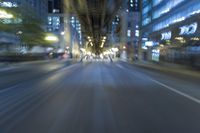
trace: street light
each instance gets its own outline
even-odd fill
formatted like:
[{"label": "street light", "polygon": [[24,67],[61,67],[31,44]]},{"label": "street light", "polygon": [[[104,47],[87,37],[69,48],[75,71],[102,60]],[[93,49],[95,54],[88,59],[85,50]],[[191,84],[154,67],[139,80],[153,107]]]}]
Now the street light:
[{"label": "street light", "polygon": [[95,45],[91,42],[90,42],[92,47]]},{"label": "street light", "polygon": [[45,38],[46,41],[53,42],[58,42],[59,40],[57,36],[53,35],[47,35]]},{"label": "street light", "polygon": [[24,33],[21,31],[19,31],[15,34],[20,35]]},{"label": "street light", "polygon": [[0,19],[12,19],[14,17],[13,14],[8,13],[6,10],[4,10],[0,9]]},{"label": "street light", "polygon": [[65,36],[65,32],[63,30],[60,34],[63,36],[64,34]]},{"label": "street light", "polygon": [[104,43],[103,41],[100,47],[103,48],[104,46],[105,41]]}]

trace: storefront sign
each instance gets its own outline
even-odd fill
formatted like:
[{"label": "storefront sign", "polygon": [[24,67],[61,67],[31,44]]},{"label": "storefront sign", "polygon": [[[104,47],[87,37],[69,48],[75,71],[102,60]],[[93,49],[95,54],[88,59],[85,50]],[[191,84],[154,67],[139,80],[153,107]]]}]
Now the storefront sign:
[{"label": "storefront sign", "polygon": [[160,56],[160,50],[158,49],[153,49],[152,52],[152,60],[158,62],[159,62]]},{"label": "storefront sign", "polygon": [[179,34],[180,35],[188,35],[193,34],[197,31],[198,25],[196,22],[194,23],[192,23],[192,24],[180,27],[180,31],[181,30]]},{"label": "storefront sign", "polygon": [[146,47],[152,47],[153,46],[153,42],[151,41],[146,41],[145,44]]},{"label": "storefront sign", "polygon": [[163,33],[162,32],[161,37],[162,35],[161,40],[170,40],[172,36],[172,35],[171,31]]}]

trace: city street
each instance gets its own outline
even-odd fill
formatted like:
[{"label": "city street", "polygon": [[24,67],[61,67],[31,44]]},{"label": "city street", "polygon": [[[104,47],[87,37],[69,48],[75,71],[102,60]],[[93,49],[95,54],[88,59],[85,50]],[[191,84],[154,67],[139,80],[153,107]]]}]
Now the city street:
[{"label": "city street", "polygon": [[109,62],[81,62],[77,63],[53,61],[54,62],[37,63],[20,65],[4,71],[0,71],[0,133],[200,133],[200,78],[172,73],[168,73],[149,69],[141,68],[121,61]]}]

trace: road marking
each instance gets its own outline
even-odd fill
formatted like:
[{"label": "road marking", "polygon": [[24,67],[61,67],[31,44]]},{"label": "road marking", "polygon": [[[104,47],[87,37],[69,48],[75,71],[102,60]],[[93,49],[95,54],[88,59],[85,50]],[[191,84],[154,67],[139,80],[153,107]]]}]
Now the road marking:
[{"label": "road marking", "polygon": [[0,94],[4,92],[6,92],[15,88],[19,86],[20,84],[21,83],[14,85],[10,87],[4,88],[0,90]]},{"label": "road marking", "polygon": [[[182,96],[190,100],[191,100],[196,103],[200,104],[200,99],[198,99],[192,96],[178,90],[165,84],[158,81],[154,79],[152,79],[149,75],[148,77],[149,79],[155,83],[156,83],[161,86],[166,88],[171,91],[173,91],[173,92]],[[122,66],[118,64],[117,65],[118,67],[122,69],[127,69]]]},{"label": "road marking", "polygon": [[81,63],[75,63],[77,64],[73,64],[65,67],[59,70],[58,71],[58,72],[62,72],[70,69],[78,67],[80,64]]},{"label": "road marking", "polygon": [[1,72],[12,70],[18,67],[7,67],[9,68],[4,68],[0,69],[0,73]]},{"label": "road marking", "polygon": [[[25,83],[26,82],[20,82],[22,83],[18,83],[12,86],[5,88],[0,89],[0,94],[11,90]],[[70,65],[59,70],[56,72],[62,72],[66,70],[70,69],[74,67],[77,67],[79,65],[77,64],[72,64],[74,65]],[[12,69],[8,69],[8,67],[5,71],[11,70]],[[15,67],[11,68],[14,69],[14,68]],[[0,71],[1,73],[1,69]],[[16,66],[16,68],[17,68],[17,67]]]},{"label": "road marking", "polygon": [[197,103],[200,104],[200,99],[198,99],[185,93],[178,90],[169,86],[158,81],[151,78],[150,80],[160,85],[161,86],[162,86],[180,95],[184,97]]},{"label": "road marking", "polygon": [[116,64],[116,66],[122,69],[125,69],[122,65],[118,64]]}]

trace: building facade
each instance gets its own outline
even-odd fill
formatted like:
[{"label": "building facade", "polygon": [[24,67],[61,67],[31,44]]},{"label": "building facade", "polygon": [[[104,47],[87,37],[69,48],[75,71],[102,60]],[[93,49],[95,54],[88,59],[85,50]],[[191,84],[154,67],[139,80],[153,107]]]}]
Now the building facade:
[{"label": "building facade", "polygon": [[48,0],[48,20],[47,18],[48,22],[47,31],[52,33],[58,36],[59,38],[59,42],[55,44],[54,43],[54,47],[58,50],[56,51],[61,51],[63,52],[66,46],[66,43],[64,39],[65,38],[64,19],[62,0]]},{"label": "building facade", "polygon": [[125,43],[127,54],[129,59],[130,57],[131,59],[136,57],[137,59],[138,52],[139,40],[140,30],[139,32],[140,26],[139,28],[140,16],[140,4],[139,0],[127,0],[124,2],[124,6],[120,16],[121,20],[121,41]]},{"label": "building facade", "polygon": [[141,43],[142,51],[141,49],[143,59],[157,61],[155,62],[164,61],[185,64],[196,66],[200,65],[199,57],[200,55],[200,33],[199,35],[200,20],[198,19],[200,15],[200,4],[199,0],[142,0],[142,13],[141,17],[142,19],[141,24],[142,28],[141,39]]},{"label": "building facade", "polygon": [[54,32],[58,31],[63,30],[63,22],[64,24],[63,17],[64,17],[63,14],[63,9],[62,5],[63,6],[61,2],[63,1],[60,0],[48,0],[48,31],[53,32]]},{"label": "building facade", "polygon": [[31,9],[35,14],[38,17],[45,22],[47,21],[48,9],[48,4],[46,0],[5,0],[1,2],[2,7],[3,6],[10,7],[18,7],[18,6],[23,8],[24,7],[28,8],[26,9]]},{"label": "building facade", "polygon": [[[2,7],[2,9],[9,10],[13,10],[11,9],[17,8],[19,9],[19,13],[17,12],[16,11],[17,17],[12,17],[14,16],[10,14],[10,17],[6,18],[0,18],[0,23],[1,23],[6,26],[9,27],[9,25],[21,24],[24,21],[30,21],[31,23],[31,20],[25,18],[25,19],[22,17],[29,16],[30,18],[33,16],[39,20],[40,20],[44,23],[41,23],[41,27],[42,26],[44,30],[46,30],[47,22],[48,8],[47,1],[45,0],[3,0],[5,1],[0,1],[0,7]],[[27,51],[28,48],[24,45],[22,43],[18,37],[24,33],[20,30],[15,32],[17,34],[4,31],[0,31],[1,40],[0,38],[1,47],[5,45],[7,47],[6,49],[3,47],[0,48],[2,51],[12,51],[16,52],[25,51],[24,48]]]}]

